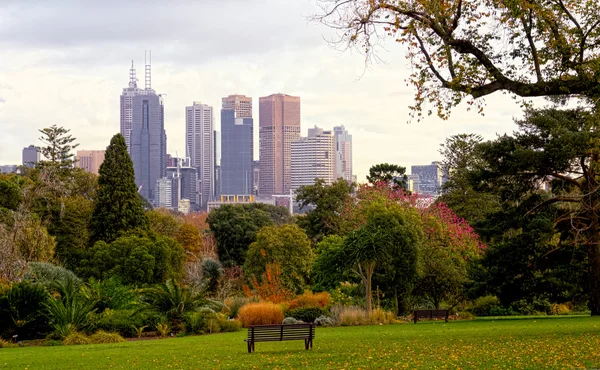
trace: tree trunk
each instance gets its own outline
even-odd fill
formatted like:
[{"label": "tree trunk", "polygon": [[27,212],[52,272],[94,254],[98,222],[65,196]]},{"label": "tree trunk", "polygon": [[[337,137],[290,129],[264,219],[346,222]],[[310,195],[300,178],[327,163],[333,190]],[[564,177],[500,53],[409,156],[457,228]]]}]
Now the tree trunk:
[{"label": "tree trunk", "polygon": [[597,240],[599,237],[595,236],[593,242],[588,245],[588,249],[589,287],[589,307],[591,311],[591,315],[595,316],[600,315],[600,245]]}]

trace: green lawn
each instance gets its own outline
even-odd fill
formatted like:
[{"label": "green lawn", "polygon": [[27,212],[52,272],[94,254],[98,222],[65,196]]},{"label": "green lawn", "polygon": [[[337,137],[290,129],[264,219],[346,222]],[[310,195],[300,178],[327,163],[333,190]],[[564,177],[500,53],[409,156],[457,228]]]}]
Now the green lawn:
[{"label": "green lawn", "polygon": [[256,343],[256,353],[248,354],[243,340],[247,331],[242,332],[115,344],[49,347],[32,347],[0,349],[0,369],[209,369],[322,368],[343,369],[450,368],[529,368],[600,368],[600,317],[567,317],[558,319],[482,320],[445,323],[441,322],[425,322],[384,326],[328,328],[318,328],[313,350],[305,351],[303,341]]}]

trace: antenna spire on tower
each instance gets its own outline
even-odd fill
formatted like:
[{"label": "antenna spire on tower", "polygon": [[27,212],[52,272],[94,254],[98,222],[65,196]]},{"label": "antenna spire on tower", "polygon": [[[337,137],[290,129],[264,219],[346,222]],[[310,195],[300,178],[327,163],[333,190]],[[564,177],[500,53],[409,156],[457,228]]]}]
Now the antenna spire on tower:
[{"label": "antenna spire on tower", "polygon": [[134,62],[132,59],[130,73],[130,77],[129,86],[132,87],[137,87],[137,84],[136,71],[134,67]]},{"label": "antenna spire on tower", "polygon": [[145,89],[147,90],[151,90],[151,50],[147,51],[145,51]]}]

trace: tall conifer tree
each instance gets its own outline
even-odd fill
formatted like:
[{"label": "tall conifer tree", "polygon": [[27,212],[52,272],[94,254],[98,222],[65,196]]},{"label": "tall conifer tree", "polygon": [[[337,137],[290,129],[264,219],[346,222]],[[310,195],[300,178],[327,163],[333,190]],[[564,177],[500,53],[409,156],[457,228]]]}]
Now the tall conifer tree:
[{"label": "tall conifer tree", "polygon": [[111,140],[110,144],[106,151],[104,160],[99,170],[98,189],[92,219],[92,241],[102,240],[109,243],[118,238],[120,233],[137,228],[148,229],[148,220],[144,212],[135,182],[133,163],[128,153],[124,137],[120,134],[116,134]]}]

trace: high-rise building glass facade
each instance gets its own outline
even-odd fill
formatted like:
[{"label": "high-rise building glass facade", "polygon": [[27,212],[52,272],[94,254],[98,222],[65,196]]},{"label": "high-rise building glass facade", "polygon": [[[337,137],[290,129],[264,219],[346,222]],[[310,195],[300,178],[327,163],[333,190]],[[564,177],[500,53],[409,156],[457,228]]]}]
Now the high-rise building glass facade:
[{"label": "high-rise building glass facade", "polygon": [[221,159],[220,176],[221,194],[226,195],[243,195],[252,194],[253,186],[253,153],[254,149],[253,142],[253,119],[249,118],[237,117],[235,109],[221,109]]},{"label": "high-rise building glass facade", "polygon": [[335,180],[336,168],[336,146],[335,137],[333,131],[326,131],[316,127],[308,130],[308,137],[302,137],[291,143],[291,186],[293,191],[297,190],[300,186],[313,185],[316,179],[322,179],[328,185],[332,184]]},{"label": "high-rise building glass facade", "polygon": [[215,189],[214,178],[214,167],[215,163],[214,154],[213,107],[198,102],[194,102],[192,106],[186,107],[186,157],[189,157],[191,161],[191,166],[197,168],[200,193],[200,205],[202,209],[206,209],[207,202],[214,199]]},{"label": "high-rise building glass facade", "polygon": [[38,148],[33,145],[31,145],[22,149],[22,163],[24,166],[31,167],[35,166],[36,163],[40,161],[40,153],[38,149]]},{"label": "high-rise building glass facade", "polygon": [[352,137],[345,128],[344,126],[335,126],[334,130],[336,146],[336,178],[342,178],[349,182],[353,182],[352,155]]},{"label": "high-rise building glass facade", "polygon": [[259,161],[260,171],[259,196],[270,196],[274,194],[285,194],[289,193],[291,186],[291,143],[300,137],[300,97],[281,94],[275,94],[259,98]]}]

